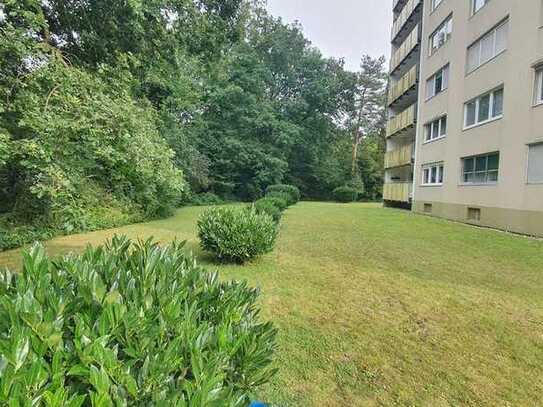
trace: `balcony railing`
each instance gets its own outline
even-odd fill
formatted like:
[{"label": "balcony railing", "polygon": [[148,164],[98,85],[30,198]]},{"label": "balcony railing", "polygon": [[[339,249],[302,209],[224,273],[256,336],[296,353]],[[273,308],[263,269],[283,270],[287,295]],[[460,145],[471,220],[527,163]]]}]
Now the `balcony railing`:
[{"label": "balcony railing", "polygon": [[407,38],[391,57],[390,70],[391,73],[397,69],[398,67],[406,58],[417,46],[420,40],[419,33],[419,25],[417,25],[411,32]]},{"label": "balcony railing", "polygon": [[394,117],[390,118],[387,125],[387,133],[386,138],[390,137],[403,130],[415,125],[416,121],[416,104],[413,104],[402,112]]},{"label": "balcony railing", "polygon": [[403,182],[399,183],[385,183],[383,191],[383,199],[387,201],[406,202],[406,203],[410,202],[412,190],[412,182]]},{"label": "balcony railing", "polygon": [[408,0],[408,1],[402,10],[398,17],[394,22],[392,29],[392,40],[394,40],[398,34],[402,29],[406,23],[420,4],[422,0]]},{"label": "balcony railing", "polygon": [[417,84],[418,78],[418,69],[417,65],[414,65],[400,80],[390,87],[388,94],[388,104],[390,105],[394,102],[409,90]]},{"label": "balcony railing", "polygon": [[409,165],[412,163],[414,148],[414,144],[410,144],[395,150],[390,151],[385,154],[385,167],[386,169],[403,166]]},{"label": "balcony railing", "polygon": [[393,9],[395,12],[398,7],[400,2],[405,1],[403,0],[394,0],[393,3]]}]

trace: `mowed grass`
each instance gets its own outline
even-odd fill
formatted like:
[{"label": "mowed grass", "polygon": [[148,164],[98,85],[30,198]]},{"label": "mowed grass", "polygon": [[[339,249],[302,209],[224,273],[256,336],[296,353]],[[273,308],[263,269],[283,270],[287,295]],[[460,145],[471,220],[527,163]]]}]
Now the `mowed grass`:
[{"label": "mowed grass", "polygon": [[[225,266],[216,264],[198,248],[195,223],[202,208],[183,208],[169,219],[107,231],[59,238],[47,243],[48,252],[55,254],[81,249],[88,243],[96,244],[118,232],[136,238],[154,236],[164,242],[174,239],[187,240],[187,247],[211,268],[218,269],[223,278],[245,279],[262,289],[263,318],[272,319],[279,329],[279,346],[276,365],[280,370],[274,381],[263,389],[260,398],[280,406],[543,406],[543,241],[481,229],[368,204],[301,203],[286,212],[275,252],[247,266]],[[0,265],[18,266],[19,252],[0,253]]]}]

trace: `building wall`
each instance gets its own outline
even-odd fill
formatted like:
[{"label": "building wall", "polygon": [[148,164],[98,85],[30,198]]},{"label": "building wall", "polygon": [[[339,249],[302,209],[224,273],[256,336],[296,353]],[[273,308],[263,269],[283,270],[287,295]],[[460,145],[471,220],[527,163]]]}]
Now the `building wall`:
[{"label": "building wall", "polygon": [[[543,140],[543,105],[533,107],[535,73],[534,64],[543,61],[543,5],[541,0],[492,0],[474,15],[470,14],[470,0],[443,0],[437,9],[432,11],[430,5],[431,0],[426,0],[424,9],[419,96],[419,120],[417,124],[416,159],[414,173],[414,211],[425,213],[424,204],[432,204],[432,214],[460,221],[467,221],[468,206],[481,208],[481,220],[473,223],[536,235],[543,235],[543,184],[528,185],[527,180],[528,144]],[[466,74],[467,48],[506,17],[510,18],[506,51],[470,73]],[[464,103],[503,84],[504,88],[503,118],[468,130],[464,130]],[[465,185],[462,181],[462,165],[461,158],[496,151],[501,152],[498,183],[485,185]],[[426,100],[426,80],[446,63],[450,64],[448,89],[430,100]],[[453,26],[451,39],[433,55],[429,56],[429,35],[452,13]],[[422,165],[442,161],[446,167],[443,186],[422,186]],[[447,113],[447,137],[428,143],[424,143],[424,125],[432,119]]]}]

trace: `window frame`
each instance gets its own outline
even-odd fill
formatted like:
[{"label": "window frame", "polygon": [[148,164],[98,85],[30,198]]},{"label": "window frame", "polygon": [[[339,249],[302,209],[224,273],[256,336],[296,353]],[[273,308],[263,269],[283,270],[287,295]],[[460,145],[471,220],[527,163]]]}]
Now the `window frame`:
[{"label": "window frame", "polygon": [[[466,58],[466,75],[469,75],[507,51],[508,47],[507,38],[506,39],[504,49],[497,51],[497,46],[498,30],[506,25],[507,25],[507,34],[509,31],[509,15],[503,19],[496,25],[473,42],[467,47]],[[482,58],[483,46],[484,40],[490,37],[492,35],[492,55],[483,61]],[[477,46],[478,48],[478,62],[474,67],[470,68],[470,50]]]},{"label": "window frame", "polygon": [[[449,14],[429,36],[429,56],[433,55],[446,44],[448,43],[452,36],[453,26],[453,13]],[[434,42],[434,37],[443,29],[449,26],[450,24],[450,32],[447,33],[446,38],[442,44],[438,47],[434,48],[433,44]]]},{"label": "window frame", "polygon": [[[447,114],[444,114],[428,122],[424,126],[424,131],[425,131],[423,144],[425,144],[437,141],[443,139],[447,137],[448,125],[448,121]],[[433,125],[437,122],[438,124],[438,137],[428,138],[429,133],[431,135],[433,131]],[[442,136],[441,133],[442,133],[443,121],[445,121],[445,132]]]},{"label": "window frame", "polygon": [[471,5],[470,10],[471,16],[473,16],[475,15],[487,5],[490,1],[491,0],[484,0],[484,4],[477,9],[476,8],[477,4],[477,0],[469,0],[471,1]]},{"label": "window frame", "polygon": [[527,154],[526,175],[526,184],[529,185],[543,185],[543,179],[540,181],[530,181],[530,165],[531,161],[530,156],[530,149],[533,147],[539,146],[543,147],[543,141],[541,141],[537,142],[531,143],[527,145],[528,149]]},{"label": "window frame", "polygon": [[[448,63],[437,71],[426,80],[426,97],[425,101],[429,101],[431,99],[447,90],[449,86],[450,76],[450,63]],[[441,74],[441,88],[437,93],[435,88],[437,76]],[[428,94],[429,86],[430,82],[432,82],[432,94],[430,95]]]},{"label": "window frame", "polygon": [[[490,123],[494,121],[502,119],[504,115],[504,107],[505,95],[504,86],[500,85],[492,90],[484,93],[464,103],[464,108],[463,131],[464,131],[480,126]],[[480,104],[481,100],[487,96],[490,96],[489,101],[489,108],[488,119],[483,120],[479,122]],[[502,92],[502,105],[501,114],[493,116],[495,107],[495,94],[501,90]],[[468,105],[469,105],[475,102],[475,122],[469,125],[467,124],[468,110]]]},{"label": "window frame", "polygon": [[[444,169],[445,167],[444,162],[434,162],[436,163],[423,164],[421,173],[422,179],[420,186],[423,187],[436,187],[443,186],[444,182],[444,176],[445,172]],[[432,182],[433,174],[435,169],[435,182]]]},{"label": "window frame", "polygon": [[[500,171],[501,155],[499,151],[494,151],[496,152],[487,153],[471,156],[461,158],[460,168],[461,172],[460,177],[460,185],[465,186],[477,186],[496,185],[499,183],[500,175]],[[466,181],[466,174],[477,174],[484,173],[485,175],[485,181],[480,181],[472,182]],[[489,158],[497,155],[498,159],[498,166],[496,170],[489,170]],[[477,159],[481,158],[486,157],[485,167],[485,171],[477,171]],[[465,171],[465,160],[473,160],[473,171]],[[489,181],[488,179],[491,172],[496,172],[496,181]]]},{"label": "window frame", "polygon": [[539,65],[534,68],[535,75],[534,88],[534,106],[538,106],[542,104],[543,104],[543,65]]}]

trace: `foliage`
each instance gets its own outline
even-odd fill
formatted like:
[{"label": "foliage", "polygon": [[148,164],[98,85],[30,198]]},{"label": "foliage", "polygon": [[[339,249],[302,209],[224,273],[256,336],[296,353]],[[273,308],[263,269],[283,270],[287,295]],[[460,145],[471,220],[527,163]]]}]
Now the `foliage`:
[{"label": "foliage", "polygon": [[287,209],[289,205],[285,199],[278,197],[272,197],[268,196],[264,198],[262,198],[258,201],[262,201],[265,200],[271,203],[275,206],[281,211],[283,211]]},{"label": "foliage", "polygon": [[287,205],[287,207],[292,205],[294,204],[294,200],[291,194],[290,194],[286,192],[272,191],[267,193],[265,197],[268,198],[277,199],[285,201]]},{"label": "foliage", "polygon": [[[173,153],[156,131],[154,111],[144,104],[136,104],[121,83],[116,88],[80,70],[51,64],[33,72],[27,77],[26,84],[12,100],[11,113],[17,117],[17,124],[7,121],[8,126],[13,125],[9,145],[12,153],[6,165],[13,216],[29,224],[41,219],[54,230],[69,233],[82,230],[91,230],[111,223],[93,220],[93,214],[107,203],[111,207],[119,207],[132,218],[161,216],[168,213],[181,200],[186,189],[182,174],[172,163]],[[120,220],[113,223],[124,223]]]},{"label": "foliage", "polygon": [[264,213],[272,217],[275,222],[279,222],[282,216],[282,211],[285,209],[282,209],[278,206],[276,204],[278,200],[276,199],[270,199],[264,198],[254,202],[254,208],[256,212],[260,214]]},{"label": "foliage", "polygon": [[40,241],[49,239],[52,235],[51,231],[46,227],[48,226],[39,223],[35,223],[32,225],[21,225],[15,222],[10,222],[9,218],[3,215],[0,219],[0,250],[5,250],[19,247],[29,242]]},{"label": "foliage", "polygon": [[205,192],[207,193],[202,193],[194,195],[190,198],[190,204],[196,206],[207,206],[224,204],[224,200],[215,194],[211,192]]},{"label": "foliage", "polygon": [[[69,233],[167,215],[175,205],[188,201],[189,188],[195,195],[209,191],[229,200],[253,201],[265,195],[266,186],[283,183],[294,185],[309,199],[330,199],[332,190],[354,178],[362,178],[368,199],[380,198],[382,181],[384,105],[378,104],[384,72],[379,60],[363,57],[361,74],[346,71],[342,60],[326,58],[309,42],[299,24],[287,24],[268,14],[262,1],[236,0],[154,0],[68,2],[61,0],[4,0],[0,35],[0,213],[8,213],[10,241],[23,241],[12,230],[40,225],[50,234]],[[360,147],[353,155],[352,130],[363,129]],[[362,104],[362,89],[372,89],[372,103]],[[364,121],[354,121],[363,106]]]},{"label": "foliage", "polygon": [[288,203],[291,205],[296,203],[300,200],[301,196],[300,191],[296,186],[283,184],[279,184],[277,185],[272,185],[267,187],[266,192],[268,194],[274,192],[279,192],[288,194],[291,198]]},{"label": "foliage", "polygon": [[334,189],[333,194],[336,201],[345,203],[357,201],[358,197],[358,193],[357,189],[351,186],[344,186]]},{"label": "foliage", "polygon": [[42,246],[35,246],[23,256],[23,273],[15,274],[5,271],[0,274],[0,327],[3,334],[0,341],[1,402],[22,405],[28,403],[55,406],[166,405],[212,405],[245,406],[256,388],[269,380],[273,373],[269,366],[275,346],[275,331],[271,324],[259,322],[256,304],[258,292],[247,287],[246,283],[220,282],[216,273],[210,273],[198,266],[182,249],[182,244],[175,243],[163,248],[150,241],[134,243],[123,237],[115,237],[103,247],[88,247],[82,255],[71,255],[54,262],[47,258]]},{"label": "foliage", "polygon": [[224,207],[209,209],[203,213],[198,222],[198,232],[201,248],[214,254],[219,260],[238,263],[244,263],[256,257],[272,251],[277,235],[278,229],[272,217],[266,214],[259,213],[253,208]]},{"label": "foliage", "polygon": [[351,135],[352,149],[351,170],[351,174],[354,178],[360,174],[357,171],[357,162],[359,154],[359,147],[370,134],[375,133],[379,129],[383,129],[386,118],[385,113],[387,82],[387,75],[384,67],[386,60],[384,56],[375,59],[367,55],[363,55],[361,61],[360,68],[360,72],[353,74],[353,83],[349,93],[350,103],[346,104],[343,120],[343,124],[347,133]]}]

